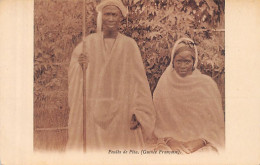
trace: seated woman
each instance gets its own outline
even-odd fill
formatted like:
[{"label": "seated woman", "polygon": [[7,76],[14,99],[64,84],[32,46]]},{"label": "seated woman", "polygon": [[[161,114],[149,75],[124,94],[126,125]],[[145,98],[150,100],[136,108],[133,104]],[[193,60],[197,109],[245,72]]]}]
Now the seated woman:
[{"label": "seated woman", "polygon": [[163,74],[159,81],[154,93],[154,104],[157,116],[154,133],[160,144],[166,144],[164,145],[157,145],[158,150],[166,147],[167,145],[171,150],[183,153],[192,153],[196,151],[202,151],[209,150],[218,151],[224,148],[224,114],[222,109],[220,93],[216,84],[211,77],[201,74],[200,71],[196,69],[198,58],[197,49],[193,41],[188,38],[182,38],[177,41],[173,49],[172,54],[171,63]]}]

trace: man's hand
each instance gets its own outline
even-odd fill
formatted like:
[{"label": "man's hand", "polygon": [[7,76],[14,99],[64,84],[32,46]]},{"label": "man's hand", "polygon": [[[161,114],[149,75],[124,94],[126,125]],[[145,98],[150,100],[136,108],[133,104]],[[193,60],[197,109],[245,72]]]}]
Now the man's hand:
[{"label": "man's hand", "polygon": [[130,122],[130,129],[133,130],[137,129],[140,125],[139,121],[137,120],[135,114],[134,115],[133,113],[132,118]]},{"label": "man's hand", "polygon": [[79,64],[82,66],[84,63],[87,67],[88,61],[87,53],[83,54],[84,53],[81,53],[78,59]]}]

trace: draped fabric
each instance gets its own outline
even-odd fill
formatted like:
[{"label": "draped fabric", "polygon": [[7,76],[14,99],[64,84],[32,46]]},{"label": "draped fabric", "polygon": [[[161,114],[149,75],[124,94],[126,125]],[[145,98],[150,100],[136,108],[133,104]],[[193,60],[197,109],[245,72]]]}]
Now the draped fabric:
[{"label": "draped fabric", "polygon": [[215,82],[209,76],[201,74],[199,70],[195,69],[192,74],[185,77],[180,77],[170,63],[170,65],[163,74],[155,90],[153,99],[156,112],[156,123],[154,133],[158,138],[171,137],[180,141],[188,141],[202,138],[208,141],[213,146],[220,150],[224,148],[224,115],[221,103],[221,95]]},{"label": "draped fabric", "polygon": [[[87,150],[125,149],[130,148],[140,147],[142,143],[142,135],[146,136],[150,136],[153,130],[155,121],[155,114],[151,94],[144,67],[138,46],[134,40],[119,33],[112,48],[111,53],[105,49],[103,33],[95,33],[86,37],[86,48],[89,61],[86,75],[87,79],[86,84],[86,94],[87,112],[86,116],[87,122],[87,128],[86,132],[87,140]],[[82,136],[83,111],[82,113],[83,105],[82,89],[83,83],[82,74],[82,70],[78,62],[78,58],[82,51],[82,42],[73,51],[69,68],[69,93],[68,98],[70,110],[68,128],[68,133],[69,137],[67,145],[67,149],[82,149],[83,140]],[[142,131],[138,130],[130,130],[130,119],[134,113],[141,124]]]}]

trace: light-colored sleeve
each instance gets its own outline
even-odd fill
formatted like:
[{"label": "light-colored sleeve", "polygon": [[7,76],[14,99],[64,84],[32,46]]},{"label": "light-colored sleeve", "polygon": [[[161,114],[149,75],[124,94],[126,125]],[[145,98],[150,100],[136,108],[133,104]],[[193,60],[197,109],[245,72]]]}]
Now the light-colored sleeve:
[{"label": "light-colored sleeve", "polygon": [[82,95],[82,88],[83,82],[82,84],[83,79],[82,72],[83,74],[82,69],[78,61],[79,55],[81,54],[82,50],[82,43],[80,43],[73,51],[68,71],[68,87],[69,85],[68,94],[68,100],[70,108],[74,106],[76,100],[82,100],[80,98]]},{"label": "light-colored sleeve", "polygon": [[[83,84],[83,72],[81,67],[78,61],[78,59],[80,55],[83,51],[83,42],[80,42],[73,51],[71,57],[71,59],[68,71],[68,87],[69,85],[68,94],[68,101],[70,108],[74,107],[74,104],[78,104],[78,103],[82,104],[83,98],[82,99],[83,91],[82,92]],[[86,50],[90,50],[89,49],[90,36],[87,36],[86,39]]]},{"label": "light-colored sleeve", "polygon": [[214,122],[215,127],[216,128],[211,130],[215,131],[216,140],[212,140],[212,143],[210,138],[209,142],[214,146],[218,148],[219,149],[223,149],[225,145],[225,127],[224,116],[224,112],[222,108],[222,101],[220,92],[217,85],[213,79],[211,79],[211,82],[209,86],[209,91],[213,99],[209,100],[209,107],[214,115],[214,120],[210,122]]},{"label": "light-colored sleeve", "polygon": [[165,71],[160,78],[156,87],[153,94],[153,101],[155,109],[156,117],[155,125],[154,134],[157,138],[161,138],[170,137],[170,131],[166,129],[169,128],[169,123],[165,122],[165,116],[164,116],[166,108],[164,104],[165,104],[165,96],[164,92],[169,89],[166,82],[167,81],[166,77],[168,70],[165,70]]},{"label": "light-colored sleeve", "polygon": [[133,39],[132,45],[135,53],[132,55],[133,59],[133,72],[132,72],[134,79],[135,84],[134,85],[134,108],[133,112],[136,116],[138,121],[141,123],[142,129],[144,133],[147,137],[151,137],[154,129],[155,121],[155,112],[150,89],[145,70],[144,66],[139,49],[135,41]]},{"label": "light-colored sleeve", "polygon": [[204,122],[203,126],[201,123],[201,128],[200,132],[201,132],[199,139],[204,139],[208,142],[213,146],[219,150],[223,150],[225,143],[225,132],[224,115],[223,108],[222,110],[221,96],[216,83],[211,77],[204,75],[202,81],[203,79],[203,92],[207,93],[202,99],[201,97],[201,102],[203,102],[205,106],[204,107],[200,113],[201,117],[200,119]]},{"label": "light-colored sleeve", "polygon": [[68,134],[69,138],[67,144],[67,149],[74,149],[78,148],[82,146],[82,129],[81,124],[83,119],[82,118],[82,106],[83,108],[82,102],[83,98],[82,97],[82,86],[83,84],[82,79],[83,79],[81,66],[79,65],[78,58],[82,51],[82,44],[79,44],[74,50],[72,54],[70,63],[68,71],[68,102],[70,110],[68,124]]}]

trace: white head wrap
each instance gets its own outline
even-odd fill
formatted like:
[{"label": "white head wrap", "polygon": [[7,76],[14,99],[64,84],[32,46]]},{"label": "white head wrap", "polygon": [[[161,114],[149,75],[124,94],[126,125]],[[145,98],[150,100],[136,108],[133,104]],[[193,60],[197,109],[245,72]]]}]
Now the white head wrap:
[{"label": "white head wrap", "polygon": [[179,38],[181,39],[177,40],[172,50],[171,57],[171,62],[169,67],[171,67],[173,60],[173,56],[175,52],[178,47],[179,44],[184,41],[188,41],[194,44],[195,58],[194,66],[195,68],[197,67],[198,59],[198,53],[197,48],[194,41],[192,39],[188,38]]},{"label": "white head wrap", "polygon": [[101,3],[96,6],[96,11],[98,12],[97,21],[97,32],[101,32],[102,24],[102,9],[106,6],[112,5],[118,7],[121,11],[122,15],[125,17],[127,16],[128,10],[123,4],[121,0],[102,0]]}]

